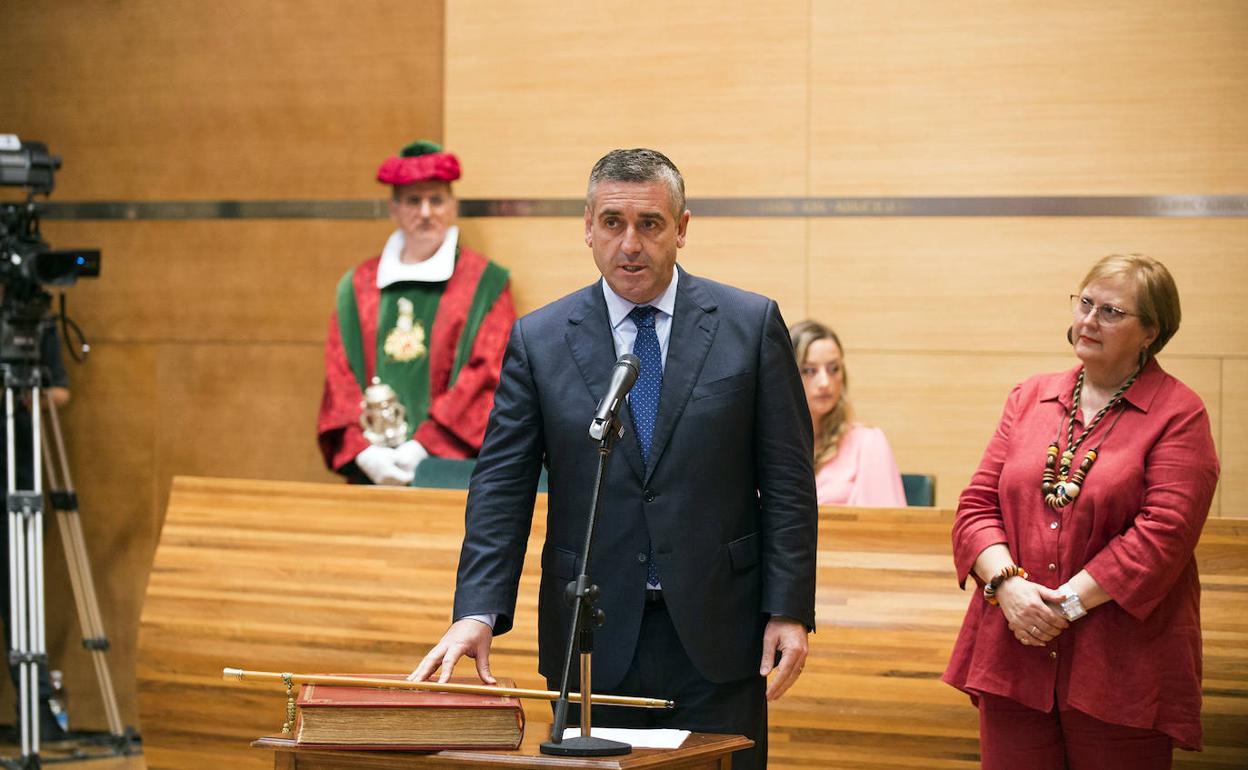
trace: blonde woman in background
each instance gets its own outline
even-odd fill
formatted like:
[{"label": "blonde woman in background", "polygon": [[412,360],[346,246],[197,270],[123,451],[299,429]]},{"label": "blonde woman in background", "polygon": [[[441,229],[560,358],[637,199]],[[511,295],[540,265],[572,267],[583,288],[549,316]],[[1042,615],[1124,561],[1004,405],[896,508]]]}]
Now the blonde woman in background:
[{"label": "blonde woman in background", "polygon": [[884,507],[904,507],[906,503],[902,483],[891,448],[882,431],[853,421],[853,412],[848,396],[848,382],[840,340],[832,330],[816,321],[806,320],[791,326],[790,335],[803,383],[813,426],[818,504]]}]

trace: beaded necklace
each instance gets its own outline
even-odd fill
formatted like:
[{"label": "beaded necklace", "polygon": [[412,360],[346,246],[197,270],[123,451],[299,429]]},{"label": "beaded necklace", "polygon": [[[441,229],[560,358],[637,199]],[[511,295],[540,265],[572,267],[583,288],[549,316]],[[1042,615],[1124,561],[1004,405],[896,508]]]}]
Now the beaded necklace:
[{"label": "beaded necklace", "polygon": [[[1066,438],[1067,449],[1063,452],[1058,448],[1063,425],[1059,422],[1057,435],[1047,450],[1041,490],[1047,505],[1054,510],[1064,507],[1077,498],[1089,472],[1098,455],[1099,449],[1122,415],[1120,411],[1097,445],[1088,451],[1072,477],[1070,471],[1076,451],[1097,426],[1105,415],[1122,401],[1123,395],[1138,377],[1140,369],[1136,370],[1131,376],[1117,391],[1105,406],[1101,408],[1076,440],[1074,436],[1074,420],[1079,411],[1085,370],[1081,367],[1072,394],[1072,407],[1068,416],[1064,416],[1067,423]],[[1055,470],[1059,451],[1061,456],[1060,466]]]}]

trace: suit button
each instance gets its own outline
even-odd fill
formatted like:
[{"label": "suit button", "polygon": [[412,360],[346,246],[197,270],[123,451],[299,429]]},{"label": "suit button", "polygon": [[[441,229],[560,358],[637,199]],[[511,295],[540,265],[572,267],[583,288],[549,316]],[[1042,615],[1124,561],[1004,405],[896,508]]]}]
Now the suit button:
[{"label": "suit button", "polygon": [[656,496],[652,490],[648,489],[643,492],[643,500],[647,503],[653,502]]},{"label": "suit button", "polygon": [[1049,563],[1048,566],[1048,570],[1051,571],[1056,571],[1057,567],[1055,563]]},{"label": "suit button", "polygon": [[1052,660],[1056,660],[1059,654],[1055,651],[1050,651],[1049,654],[1049,658]]},{"label": "suit button", "polygon": [[1051,521],[1048,527],[1052,530],[1056,530],[1059,526],[1059,522],[1055,521]]},{"label": "suit button", "polygon": [[647,554],[644,552],[639,552],[636,556],[637,561],[640,563],[645,563],[648,558]]}]

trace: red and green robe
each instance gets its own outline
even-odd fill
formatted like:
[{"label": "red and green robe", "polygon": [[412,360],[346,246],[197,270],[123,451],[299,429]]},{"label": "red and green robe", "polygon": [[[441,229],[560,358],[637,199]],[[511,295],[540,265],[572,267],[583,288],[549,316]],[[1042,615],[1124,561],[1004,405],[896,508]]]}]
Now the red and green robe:
[{"label": "red and green robe", "polygon": [[[337,288],[337,308],[330,321],[326,347],[326,380],[318,424],[319,445],[328,467],[349,474],[355,457],[369,445],[359,425],[364,389],[375,374],[394,389],[405,406],[412,436],[433,456],[461,459],[475,457],[480,449],[515,312],[509,289],[508,271],[481,255],[461,246],[451,278],[444,282],[401,281],[379,289],[376,278],[381,256],[370,259],[344,275]],[[407,298],[414,304],[415,318],[426,332],[424,354],[411,361],[397,361],[383,351],[386,338],[397,322],[399,297]]]}]

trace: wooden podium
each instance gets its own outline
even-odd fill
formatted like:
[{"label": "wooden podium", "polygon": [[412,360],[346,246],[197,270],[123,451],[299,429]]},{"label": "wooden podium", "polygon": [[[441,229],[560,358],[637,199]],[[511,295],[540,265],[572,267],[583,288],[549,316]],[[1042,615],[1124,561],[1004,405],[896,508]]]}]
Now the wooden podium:
[{"label": "wooden podium", "polygon": [[487,770],[491,768],[509,768],[515,770],[543,769],[646,770],[731,770],[731,753],[751,747],[753,742],[741,736],[700,733],[692,733],[679,749],[635,749],[628,755],[612,757],[557,757],[540,754],[537,746],[548,737],[543,730],[527,730],[523,742],[518,750],[447,750],[435,752],[393,752],[334,750],[300,748],[292,738],[266,737],[253,742],[252,747],[274,751],[274,770]]}]

